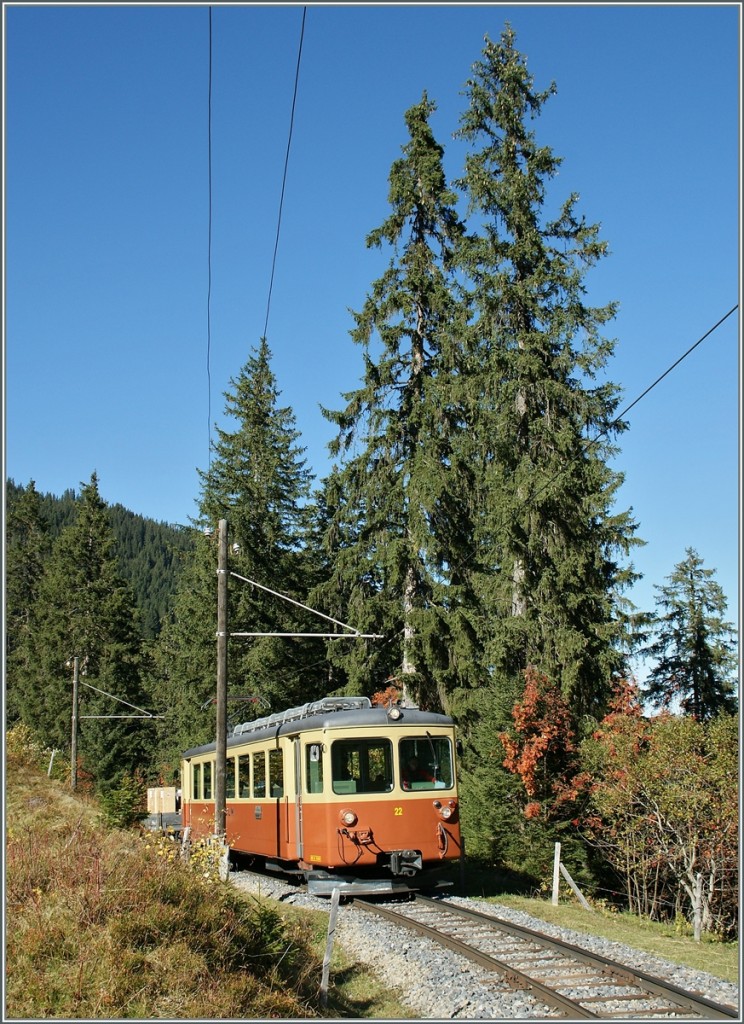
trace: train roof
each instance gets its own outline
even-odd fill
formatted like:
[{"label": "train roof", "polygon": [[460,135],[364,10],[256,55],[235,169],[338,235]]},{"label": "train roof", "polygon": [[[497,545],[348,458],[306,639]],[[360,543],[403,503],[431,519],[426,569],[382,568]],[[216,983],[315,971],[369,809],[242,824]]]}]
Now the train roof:
[{"label": "train roof", "polygon": [[[227,737],[227,748],[285,735],[293,735],[307,730],[349,728],[364,726],[385,726],[403,728],[430,726],[453,726],[453,719],[446,715],[423,711],[414,706],[396,705],[392,708],[374,705],[365,697],[329,697],[236,726]],[[217,744],[213,742],[186,750],[182,756],[188,758],[215,750]]]}]

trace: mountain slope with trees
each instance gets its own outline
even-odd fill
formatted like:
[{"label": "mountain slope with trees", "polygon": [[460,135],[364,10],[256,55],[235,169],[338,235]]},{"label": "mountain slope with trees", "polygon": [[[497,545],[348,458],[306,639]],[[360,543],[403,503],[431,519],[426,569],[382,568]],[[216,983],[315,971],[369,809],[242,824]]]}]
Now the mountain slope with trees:
[{"label": "mountain slope with trees", "polygon": [[9,703],[21,720],[43,737],[47,744],[63,750],[70,743],[72,662],[77,657],[80,671],[79,728],[86,770],[101,789],[143,763],[149,743],[145,728],[132,720],[99,718],[116,714],[118,700],[141,707],[146,700],[141,684],[142,651],[141,632],[132,592],[119,573],[112,528],[95,473],[82,489],[74,520],[60,531],[38,577],[35,601],[28,611],[28,626],[17,638],[8,686],[11,697]]},{"label": "mountain slope with trees", "polygon": [[[159,522],[117,504],[107,507],[113,533],[119,570],[132,587],[141,619],[142,638],[150,640],[156,637],[170,610],[179,573],[194,544],[194,531],[191,527]],[[49,554],[49,548],[63,529],[75,520],[80,496],[72,487],[59,496],[37,492],[33,479],[26,487],[11,480],[6,481],[7,525],[6,535],[9,555],[20,547],[25,550],[29,559],[43,559]],[[24,540],[23,507],[29,500],[38,503],[38,523],[45,536],[45,542]]]}]

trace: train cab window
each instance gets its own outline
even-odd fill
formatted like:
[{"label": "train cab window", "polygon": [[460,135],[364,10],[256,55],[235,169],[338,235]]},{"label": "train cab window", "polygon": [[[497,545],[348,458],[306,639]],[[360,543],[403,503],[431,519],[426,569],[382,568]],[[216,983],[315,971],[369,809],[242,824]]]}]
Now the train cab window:
[{"label": "train cab window", "polygon": [[392,789],[392,744],[387,740],[371,740],[362,738],[336,741],[331,747],[332,785],[333,793],[363,793],[386,792]]},{"label": "train cab window", "polygon": [[266,767],[265,752],[257,752],[252,755],[253,759],[252,765],[253,773],[253,798],[264,799],[266,795]]},{"label": "train cab window", "polygon": [[283,750],[279,749],[273,749],[269,751],[269,791],[272,798],[282,797],[284,793]]},{"label": "train cab window", "polygon": [[240,798],[245,799],[250,797],[250,754],[243,754],[238,757],[238,793]]},{"label": "train cab window", "polygon": [[201,763],[192,764],[192,800],[198,800],[201,798]]},{"label": "train cab window", "polygon": [[426,790],[451,788],[454,784],[452,746],[449,737],[424,735],[420,737],[411,737],[401,740],[399,746],[399,766],[402,789],[410,790]]},{"label": "train cab window", "polygon": [[225,789],[225,795],[226,799],[232,799],[235,797],[236,789],[236,763],[235,758],[228,758],[226,764]]},{"label": "train cab window", "polygon": [[323,771],[322,750],[321,745],[317,743],[305,745],[305,780],[306,792],[311,793],[321,793],[323,790]]},{"label": "train cab window", "polygon": [[203,799],[208,800],[212,799],[212,776],[213,762],[204,762],[202,766],[203,770]]}]

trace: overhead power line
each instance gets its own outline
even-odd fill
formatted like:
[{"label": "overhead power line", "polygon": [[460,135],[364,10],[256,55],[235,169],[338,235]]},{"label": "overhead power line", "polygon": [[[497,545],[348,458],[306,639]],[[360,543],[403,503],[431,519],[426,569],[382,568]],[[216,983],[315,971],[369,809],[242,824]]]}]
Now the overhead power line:
[{"label": "overhead power line", "polygon": [[[208,83],[207,128],[208,188],[207,286],[207,352],[206,369],[207,375],[208,435],[208,466],[211,468],[212,443],[211,394],[211,302],[212,280],[212,78],[213,64],[212,5],[208,9]],[[267,335],[281,225],[283,207],[292,139],[307,7],[303,7],[302,20],[295,75],[288,139],[283,172],[280,200],[267,303],[263,337]]]},{"label": "overhead power line", "polygon": [[636,405],[647,395],[687,357],[738,309],[737,303],[715,324],[707,331],[682,355],[632,402],[615,418],[608,428],[589,443],[594,443],[616,424]]},{"label": "overhead power line", "polygon": [[[624,416],[644,398],[687,357],[738,309],[738,304],[733,307],[710,328],[649,386],[638,396],[601,432],[595,437],[588,441],[584,452],[593,447],[615,427],[620,424]],[[547,480],[531,497],[533,501],[538,497],[565,472],[568,467],[575,462],[579,456],[574,456],[552,477]]]},{"label": "overhead power line", "polygon": [[209,28],[208,39],[209,43],[208,64],[208,107],[207,128],[208,158],[208,229],[207,262],[208,279],[207,290],[207,370],[208,392],[207,398],[208,410],[208,467],[211,468],[211,453],[212,449],[211,436],[212,427],[211,418],[211,293],[212,273],[211,259],[212,239],[212,6],[208,10],[208,22]]},{"label": "overhead power line", "polygon": [[354,639],[385,639],[379,634],[363,634],[353,627],[270,588],[229,570],[228,575],[257,588],[269,594],[315,615],[344,629],[347,633],[331,633],[327,634],[309,633],[279,633],[275,632],[267,633],[245,632],[233,633],[229,634],[234,637],[279,636],[312,637],[324,637],[330,639],[340,639],[347,637]]},{"label": "overhead power line", "polygon": [[[624,409],[601,433],[588,441],[581,455],[594,446],[614,428],[621,423],[623,417],[644,398],[666,377],[680,364],[739,308],[737,303],[712,326],[651,384]],[[557,480],[562,476],[571,465],[581,456],[576,454],[566,462],[558,472],[551,477],[537,490],[527,499],[533,502]],[[477,556],[474,550],[465,560],[465,564],[469,563]]]},{"label": "overhead power line", "polygon": [[288,138],[282,182],[278,218],[271,270],[263,338],[267,337],[271,301],[280,233],[282,214],[286,183],[292,137],[299,78],[306,14],[307,8],[303,6],[301,29],[296,68]]}]

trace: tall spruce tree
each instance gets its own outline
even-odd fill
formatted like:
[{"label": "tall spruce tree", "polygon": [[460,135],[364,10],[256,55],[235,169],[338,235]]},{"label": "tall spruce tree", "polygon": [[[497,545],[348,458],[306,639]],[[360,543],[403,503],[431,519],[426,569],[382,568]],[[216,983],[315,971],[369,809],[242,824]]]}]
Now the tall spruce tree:
[{"label": "tall spruce tree", "polygon": [[48,525],[43,515],[40,496],[32,479],[26,488],[7,488],[7,499],[5,593],[6,599],[6,716],[9,723],[16,721],[20,715],[19,702],[31,685],[31,668],[33,664],[33,617],[44,566],[50,547]]},{"label": "tall spruce tree", "polygon": [[[486,659],[494,687],[507,687],[531,665],[559,684],[575,713],[600,711],[614,670],[622,664],[618,646],[622,630],[614,609],[614,598],[635,576],[621,562],[635,542],[635,524],[629,514],[612,510],[622,477],[606,465],[615,450],[611,441],[626,425],[617,421],[618,387],[597,380],[613,351],[613,344],[599,333],[616,311],[612,303],[597,308],[585,302],[585,274],[607,251],[598,229],[577,213],[577,195],[570,195],[554,217],[548,216],[548,186],[561,161],[547,147],[538,146],[530,125],[556,87],[537,92],[523,56],[515,48],[515,33],[508,25],[497,44],[487,40],[465,89],[468,102],[457,136],[469,145],[462,181],[475,229],[458,248],[462,270],[469,280],[473,317],[470,325],[469,430],[465,438],[479,483],[478,560],[483,608],[487,614]],[[462,693],[461,713],[479,716],[478,701]]]},{"label": "tall spruce tree", "polygon": [[81,763],[101,788],[142,764],[147,738],[147,723],[142,720],[86,717],[95,715],[106,716],[137,714],[118,702],[123,701],[141,708],[144,700],[140,680],[141,655],[136,611],[132,594],[120,576],[107,506],[100,495],[96,473],[81,490],[75,521],[61,532],[47,561],[34,606],[32,660],[19,704],[22,719],[51,746],[69,750],[71,737],[72,658],[78,657],[80,666],[79,751]]},{"label": "tall spruce tree", "polygon": [[[194,556],[181,575],[172,621],[163,629],[156,651],[157,693],[168,716],[161,728],[160,751],[161,759],[173,765],[184,748],[214,738],[215,719],[213,703],[216,683],[217,531],[220,519],[228,521],[229,552],[228,631],[257,633],[324,632],[318,619],[260,588],[266,588],[305,605],[313,580],[313,563],[305,544],[309,525],[308,499],[311,482],[291,410],[281,406],[268,343],[263,338],[225,394],[225,411],[235,429],[217,429],[212,460],[207,470],[200,472],[202,491],[196,525],[200,532]],[[323,694],[326,684],[322,640],[269,637],[229,639],[228,647],[229,719],[239,721],[257,716],[255,706],[236,703],[237,698],[256,697],[259,709],[279,710],[288,704],[310,701]],[[239,577],[256,582],[259,588],[241,581]]]},{"label": "tall spruce tree", "polygon": [[714,578],[716,570],[705,568],[702,560],[694,549],[688,547],[685,559],[676,565],[665,586],[655,586],[658,596],[656,603],[658,610],[652,621],[655,640],[642,652],[656,661],[649,674],[643,696],[658,707],[668,708],[677,703],[683,712],[705,722],[721,712],[735,714],[738,704],[735,688],[736,670],[736,635],[732,624],[723,620],[728,605],[722,589]]},{"label": "tall spruce tree", "polygon": [[327,481],[324,499],[330,522],[325,541],[333,564],[332,577],[321,591],[340,616],[344,612],[359,628],[387,635],[387,644],[330,649],[329,657],[343,668],[352,691],[370,693],[381,688],[385,676],[393,676],[425,706],[446,704],[447,679],[455,672],[452,651],[442,634],[454,630],[458,619],[441,613],[454,600],[453,569],[464,560],[462,544],[470,466],[456,462],[453,438],[463,427],[459,382],[462,372],[461,336],[467,312],[458,298],[452,266],[463,229],[455,208],[457,198],[447,185],[442,163],[443,148],[436,142],[429,121],[436,108],[425,93],[404,115],[410,139],[391,168],[389,179],[390,216],[366,238],[368,247],[387,247],[392,253],[387,269],[373,285],[350,335],[364,350],[364,375],[361,387],[344,395],[347,405],[342,411],[323,411],[340,430],[330,452],[342,458]]}]

